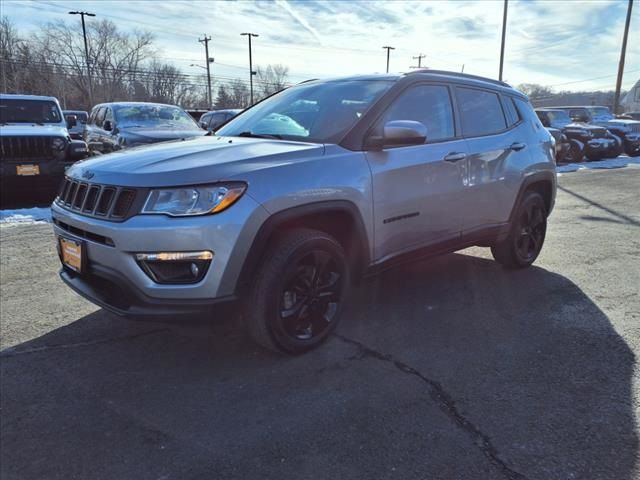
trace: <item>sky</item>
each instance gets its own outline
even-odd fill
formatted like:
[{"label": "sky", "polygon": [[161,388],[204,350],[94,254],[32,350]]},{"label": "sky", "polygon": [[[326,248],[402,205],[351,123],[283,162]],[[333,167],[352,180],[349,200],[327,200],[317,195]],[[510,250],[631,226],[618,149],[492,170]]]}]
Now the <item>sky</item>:
[{"label": "sky", "polygon": [[[154,44],[161,58],[194,75],[202,74],[203,70],[191,64],[204,65],[204,46],[197,40],[204,35],[211,36],[210,54],[215,60],[212,71],[214,82],[235,78],[248,79],[248,38],[239,36],[243,31],[259,34],[253,41],[253,65],[283,64],[289,67],[289,82],[296,83],[307,79],[386,71],[386,51],[382,46],[391,46],[390,72],[406,72],[418,62],[413,57],[423,53],[422,65],[437,69],[461,71],[496,78],[498,74],[503,7],[503,0],[451,1],[410,1],[282,0],[266,1],[96,0],[76,1],[0,0],[0,14],[9,18],[23,35],[48,22],[79,22],[79,17],[66,14],[70,10],[85,10],[112,21],[125,31],[143,29],[154,33]],[[539,83],[559,90],[614,90],[628,0],[509,0],[504,77],[510,84]],[[630,88],[640,77],[640,3],[636,2],[631,19],[623,88]]]}]

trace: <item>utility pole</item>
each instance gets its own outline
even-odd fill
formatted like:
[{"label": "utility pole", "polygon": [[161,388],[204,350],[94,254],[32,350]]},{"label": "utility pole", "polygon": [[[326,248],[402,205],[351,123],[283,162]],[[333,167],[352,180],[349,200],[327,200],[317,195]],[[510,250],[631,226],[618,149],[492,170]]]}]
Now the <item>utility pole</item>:
[{"label": "utility pole", "polygon": [[426,55],[421,53],[417,56],[413,56],[412,59],[417,59],[418,61],[418,65],[416,66],[410,66],[410,68],[422,68],[421,64],[421,60],[424,58],[426,58]]},{"label": "utility pole", "polygon": [[504,58],[505,42],[506,30],[507,18],[508,0],[504,0],[503,21],[501,46],[500,57],[499,76],[499,80],[502,81],[503,77],[503,68]]},{"label": "utility pole", "polygon": [[85,55],[88,78],[88,82],[89,100],[92,108],[93,106],[93,92],[90,66],[88,46],[86,31],[85,22],[85,16],[91,17],[95,17],[95,14],[83,11],[70,11],[69,14],[74,15],[81,15],[81,19],[83,34],[85,51]]},{"label": "utility pole", "polygon": [[387,50],[386,67],[386,73],[389,73],[389,64],[390,54],[390,50],[395,50],[395,48],[390,46],[383,46],[382,48]]},{"label": "utility pole", "polygon": [[249,53],[250,87],[250,101],[252,106],[254,102],[253,87],[253,77],[257,73],[253,71],[252,62],[252,43],[251,38],[260,36],[258,34],[247,32],[243,32],[245,33],[241,33],[241,36],[248,36]]},{"label": "utility pole", "polygon": [[209,57],[208,44],[211,39],[210,35],[208,38],[205,33],[202,39],[198,39],[199,42],[204,44],[205,48],[206,63],[207,77],[208,90],[207,99],[208,103],[207,107],[209,110],[212,106],[212,96],[211,85],[210,64],[214,59]]},{"label": "utility pole", "polygon": [[627,42],[629,29],[632,10],[633,0],[628,0],[628,7],[621,51],[619,63],[616,87],[614,98],[613,112],[614,114],[618,113],[621,88],[624,68]]}]

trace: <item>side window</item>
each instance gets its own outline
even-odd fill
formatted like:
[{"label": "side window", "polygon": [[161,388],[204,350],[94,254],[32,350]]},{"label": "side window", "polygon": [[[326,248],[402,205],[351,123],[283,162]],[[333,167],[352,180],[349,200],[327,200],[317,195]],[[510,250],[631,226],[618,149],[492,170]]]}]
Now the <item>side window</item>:
[{"label": "side window", "polygon": [[210,128],[213,129],[217,128],[219,126],[224,123],[226,118],[226,114],[224,113],[216,113],[211,116]]},{"label": "side window", "polygon": [[105,118],[104,119],[105,121],[108,120],[113,124],[114,121],[113,112],[111,108],[106,108]]},{"label": "side window", "polygon": [[200,118],[199,123],[201,127],[206,129],[207,128],[209,123],[210,115],[206,114]]},{"label": "side window", "polygon": [[459,108],[461,115],[462,132],[464,136],[470,137],[494,134],[505,130],[507,126],[503,110],[500,103],[498,95],[492,92],[475,89],[458,87],[456,91]]},{"label": "side window", "polygon": [[96,115],[98,110],[99,109],[95,108],[90,112],[89,118],[87,123],[92,125],[95,124]]},{"label": "side window", "polygon": [[529,102],[516,98],[515,100],[515,104],[519,114],[522,119],[528,121],[530,120],[534,128],[539,130],[543,128],[543,126],[540,120],[533,110],[533,108]]},{"label": "side window", "polygon": [[99,127],[102,127],[103,122],[106,108],[105,107],[101,107],[96,114],[95,119],[95,125]]},{"label": "side window", "polygon": [[417,85],[406,90],[399,96],[389,108],[376,128],[380,133],[385,123],[394,120],[409,120],[421,122],[427,127],[427,143],[451,138],[455,136],[452,104],[448,88],[444,86],[430,85]]},{"label": "side window", "polygon": [[513,98],[509,96],[502,96],[503,104],[505,115],[506,113],[507,125],[510,127],[514,125],[520,121],[519,115],[513,102]]}]

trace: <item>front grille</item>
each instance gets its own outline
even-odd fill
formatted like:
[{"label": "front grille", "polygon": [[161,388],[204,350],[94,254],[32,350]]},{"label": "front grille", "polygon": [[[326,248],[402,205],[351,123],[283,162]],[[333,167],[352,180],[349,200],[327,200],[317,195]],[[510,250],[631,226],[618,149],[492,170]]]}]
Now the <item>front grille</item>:
[{"label": "front grille", "polygon": [[634,133],[640,133],[640,123],[636,124],[630,125],[631,131]]},{"label": "front grille", "polygon": [[122,221],[135,214],[140,207],[139,203],[143,200],[145,191],[123,187],[107,186],[65,178],[60,188],[59,194],[55,201],[61,207],[84,215],[96,217],[114,221]]},{"label": "front grille", "polygon": [[47,136],[2,136],[0,139],[0,149],[2,160],[47,159],[53,159],[54,156],[51,144],[55,137]]},{"label": "front grille", "polygon": [[604,128],[593,128],[591,131],[595,139],[596,138],[606,138],[607,136],[607,130]]}]

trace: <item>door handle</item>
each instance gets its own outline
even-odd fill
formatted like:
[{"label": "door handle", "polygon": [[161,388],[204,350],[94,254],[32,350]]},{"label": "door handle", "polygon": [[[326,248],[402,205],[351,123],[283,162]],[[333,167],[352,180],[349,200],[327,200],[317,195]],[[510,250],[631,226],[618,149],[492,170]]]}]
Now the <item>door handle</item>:
[{"label": "door handle", "polygon": [[518,142],[515,142],[511,144],[509,148],[514,151],[519,151],[525,148],[526,146],[526,144]]},{"label": "door handle", "polygon": [[466,154],[462,152],[452,152],[450,153],[444,157],[444,161],[451,162],[456,162],[462,160],[466,158]]}]

